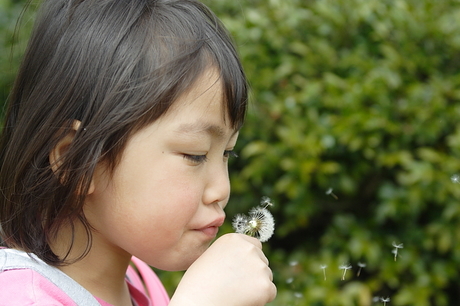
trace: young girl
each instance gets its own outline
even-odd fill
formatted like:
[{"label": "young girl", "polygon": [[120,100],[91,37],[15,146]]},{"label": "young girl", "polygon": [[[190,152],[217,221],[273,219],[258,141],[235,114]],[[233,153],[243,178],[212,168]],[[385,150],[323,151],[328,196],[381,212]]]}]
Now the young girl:
[{"label": "young girl", "polygon": [[[39,13],[31,39],[9,100],[9,107],[0,142],[0,234],[6,248],[0,250],[0,305],[220,305],[262,305],[274,299],[276,292],[268,262],[257,240],[240,234],[226,234],[210,245],[223,221],[230,191],[227,162],[233,151],[245,114],[247,98],[247,83],[238,58],[228,34],[218,20],[204,5],[192,0],[45,0]],[[164,270],[188,269],[170,301],[160,283],[142,263]]]}]

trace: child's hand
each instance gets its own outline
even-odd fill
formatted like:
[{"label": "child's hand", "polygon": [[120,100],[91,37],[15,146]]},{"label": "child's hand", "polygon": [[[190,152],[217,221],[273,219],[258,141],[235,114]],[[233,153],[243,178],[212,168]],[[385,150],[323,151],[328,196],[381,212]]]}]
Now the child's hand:
[{"label": "child's hand", "polygon": [[174,306],[185,305],[216,306],[251,306],[264,305],[274,299],[276,295],[276,287],[273,282],[272,272],[268,266],[268,261],[263,253],[261,244],[257,239],[240,234],[227,234],[216,240],[203,255],[194,262],[184,275],[169,305]]}]

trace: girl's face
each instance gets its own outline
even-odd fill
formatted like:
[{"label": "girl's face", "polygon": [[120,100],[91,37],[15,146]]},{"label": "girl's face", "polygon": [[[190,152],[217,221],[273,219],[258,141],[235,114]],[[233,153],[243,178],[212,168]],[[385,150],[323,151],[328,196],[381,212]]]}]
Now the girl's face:
[{"label": "girl's face", "polygon": [[102,164],[96,169],[89,195],[85,204],[84,211],[90,223],[94,228],[93,239],[93,248],[108,254],[120,254],[120,256],[137,256],[152,266],[166,270],[184,270],[203,253],[215,237],[219,226],[223,223],[225,215],[223,210],[227,203],[230,191],[228,172],[228,159],[237,140],[238,133],[228,126],[229,118],[224,116],[222,93],[222,85],[215,71],[210,70],[201,77],[192,90],[178,99],[170,110],[159,119],[142,129],[131,137],[113,174]]}]

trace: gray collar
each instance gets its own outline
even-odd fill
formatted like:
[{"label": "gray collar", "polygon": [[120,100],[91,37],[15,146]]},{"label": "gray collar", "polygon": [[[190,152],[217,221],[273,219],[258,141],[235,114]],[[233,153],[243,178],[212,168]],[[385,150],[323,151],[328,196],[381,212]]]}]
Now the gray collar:
[{"label": "gray collar", "polygon": [[37,272],[54,284],[70,297],[78,306],[100,306],[99,303],[92,294],[71,278],[58,269],[47,264],[33,254],[29,254],[21,251],[10,249],[0,249],[0,273],[4,271],[22,269],[30,269]]}]

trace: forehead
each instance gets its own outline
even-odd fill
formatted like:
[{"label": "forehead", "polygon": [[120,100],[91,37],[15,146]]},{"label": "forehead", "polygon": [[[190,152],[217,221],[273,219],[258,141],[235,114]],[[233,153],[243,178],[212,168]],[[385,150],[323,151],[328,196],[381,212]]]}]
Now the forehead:
[{"label": "forehead", "polygon": [[149,130],[158,135],[159,130],[162,135],[172,139],[186,139],[190,141],[201,141],[210,137],[217,140],[232,139],[237,134],[238,130],[231,125],[223,93],[222,84],[218,74],[212,71],[206,71],[195,83],[190,90],[180,96],[173,104],[170,109],[159,118],[151,124]]},{"label": "forehead", "polygon": [[222,81],[218,72],[216,69],[208,69],[199,77],[193,85],[174,102],[169,110],[165,113],[163,117],[168,118],[180,117],[180,124],[176,129],[181,132],[188,131],[200,131],[207,130],[217,135],[223,133],[221,125],[227,125],[230,121],[227,111],[226,102],[224,97]]},{"label": "forehead", "polygon": [[225,134],[225,130],[221,126],[212,124],[209,124],[204,121],[197,121],[195,122],[188,122],[180,124],[176,130],[174,131],[177,133],[205,133],[220,138],[224,136]]},{"label": "forehead", "polygon": [[192,102],[197,99],[203,96],[208,96],[215,95],[214,99],[219,99],[222,104],[223,102],[223,86],[219,71],[215,68],[212,67],[207,69],[200,75],[196,79],[192,86],[177,99],[180,102]]}]

